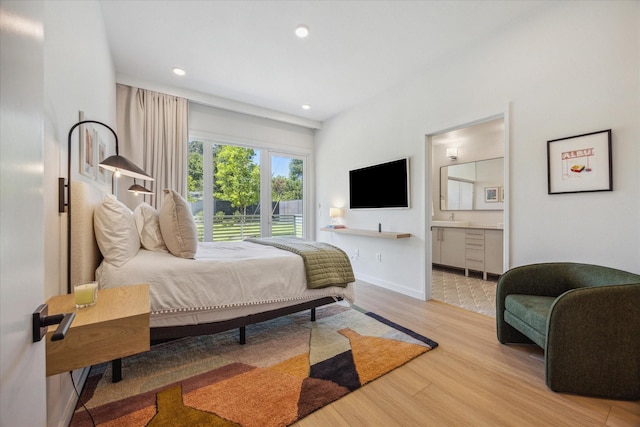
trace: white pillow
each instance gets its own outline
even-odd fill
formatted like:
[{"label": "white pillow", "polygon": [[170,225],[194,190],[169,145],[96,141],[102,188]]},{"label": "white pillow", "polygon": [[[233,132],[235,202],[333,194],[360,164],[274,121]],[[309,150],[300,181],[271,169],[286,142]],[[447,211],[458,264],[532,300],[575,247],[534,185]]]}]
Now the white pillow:
[{"label": "white pillow", "polygon": [[133,215],[134,223],[135,223],[142,247],[151,251],[168,252],[161,233],[159,222],[159,214],[157,210],[147,203],[143,202],[135,208]]},{"label": "white pillow", "polygon": [[194,219],[189,206],[185,199],[178,193],[169,189],[164,189],[165,197],[159,212],[159,220],[161,232],[165,243],[170,253],[178,257],[185,258],[194,258],[197,251],[198,240],[197,231]]},{"label": "white pillow", "polygon": [[121,266],[127,262],[136,255],[140,247],[140,240],[134,222],[132,213],[130,209],[111,194],[106,194],[103,198],[102,202],[97,206],[94,212],[94,229],[98,246],[105,260],[117,267]]}]

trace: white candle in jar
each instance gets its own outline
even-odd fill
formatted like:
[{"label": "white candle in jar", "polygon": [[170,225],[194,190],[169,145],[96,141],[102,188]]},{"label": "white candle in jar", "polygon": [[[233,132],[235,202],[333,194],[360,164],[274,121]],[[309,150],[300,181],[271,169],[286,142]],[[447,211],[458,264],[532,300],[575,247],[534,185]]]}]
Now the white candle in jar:
[{"label": "white candle in jar", "polygon": [[74,287],[75,303],[77,308],[80,308],[93,305],[96,303],[97,295],[97,282],[90,282],[83,284],[75,285]]}]

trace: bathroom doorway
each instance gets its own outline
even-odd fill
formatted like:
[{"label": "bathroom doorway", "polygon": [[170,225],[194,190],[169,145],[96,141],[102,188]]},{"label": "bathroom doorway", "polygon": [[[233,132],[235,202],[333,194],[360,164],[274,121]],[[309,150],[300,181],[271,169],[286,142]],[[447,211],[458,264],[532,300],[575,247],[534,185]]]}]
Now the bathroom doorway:
[{"label": "bathroom doorway", "polygon": [[509,190],[508,179],[508,115],[507,112],[441,130],[426,135],[427,153],[427,202],[425,222],[427,226],[425,273],[425,296],[490,316],[495,316],[495,286],[497,279],[509,266],[508,253]]}]

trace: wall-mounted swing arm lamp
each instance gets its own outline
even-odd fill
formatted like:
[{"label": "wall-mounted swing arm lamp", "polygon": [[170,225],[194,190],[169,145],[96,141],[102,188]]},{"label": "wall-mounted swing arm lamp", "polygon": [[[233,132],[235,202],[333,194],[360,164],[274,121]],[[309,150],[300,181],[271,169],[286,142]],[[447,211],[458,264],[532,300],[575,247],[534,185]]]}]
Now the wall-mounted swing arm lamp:
[{"label": "wall-mounted swing arm lamp", "polygon": [[[59,177],[59,213],[65,212],[65,206],[67,206],[67,212],[69,212],[69,203],[71,166],[71,154],[72,134],[76,127],[86,123],[93,123],[101,125],[105,127],[113,134],[115,141],[115,148],[116,154],[109,157],[100,162],[99,166],[116,174],[116,176],[123,175],[129,176],[140,179],[153,181],[153,178],[132,162],[124,157],[119,155],[119,145],[117,135],[113,129],[107,125],[101,122],[93,120],[83,120],[73,125],[69,131],[68,136],[68,161],[67,180],[70,181],[65,184],[65,178]],[[65,186],[67,189],[67,197],[65,203]]]},{"label": "wall-mounted swing arm lamp", "polygon": [[[93,120],[82,120],[71,127],[68,133],[68,163],[66,183],[64,177],[59,177],[59,213],[65,212],[65,205],[67,210],[67,293],[71,293],[71,253],[70,249],[71,243],[71,205],[70,201],[71,189],[71,158],[72,134],[75,129],[82,124],[91,123],[97,124],[106,127],[113,135],[115,139],[115,150],[116,154],[108,157],[99,163],[99,167],[112,171],[116,176],[124,175],[145,180],[153,181],[154,179],[148,175],[140,168],[124,157],[119,155],[119,146],[117,134],[113,129],[104,123]],[[65,200],[65,187],[66,189],[66,203]]]}]

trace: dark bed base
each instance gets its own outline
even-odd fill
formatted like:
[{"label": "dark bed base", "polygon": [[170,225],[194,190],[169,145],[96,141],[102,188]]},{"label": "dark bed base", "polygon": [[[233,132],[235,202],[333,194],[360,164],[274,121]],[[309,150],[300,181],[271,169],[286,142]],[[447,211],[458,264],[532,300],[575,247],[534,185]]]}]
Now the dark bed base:
[{"label": "dark bed base", "polygon": [[248,315],[243,317],[205,324],[167,327],[157,327],[151,328],[150,335],[152,344],[184,337],[206,335],[222,332],[237,328],[240,328],[240,344],[245,344],[246,340],[245,330],[246,326],[284,316],[290,314],[299,312],[307,309],[311,309],[311,320],[315,322],[315,308],[324,305],[336,302],[342,298],[325,297],[324,298],[308,301],[298,304],[264,312]]},{"label": "dark bed base", "polygon": [[[324,297],[319,299],[308,301],[298,304],[277,309],[222,321],[204,324],[166,327],[155,327],[150,329],[151,345],[180,338],[192,336],[208,335],[227,331],[232,329],[239,328],[239,344],[244,345],[246,342],[246,326],[253,324],[262,322],[309,309],[311,310],[311,321],[315,321],[315,308],[342,300],[342,298],[336,297]],[[117,359],[112,362],[112,382],[119,382],[122,378],[121,359]]]}]

